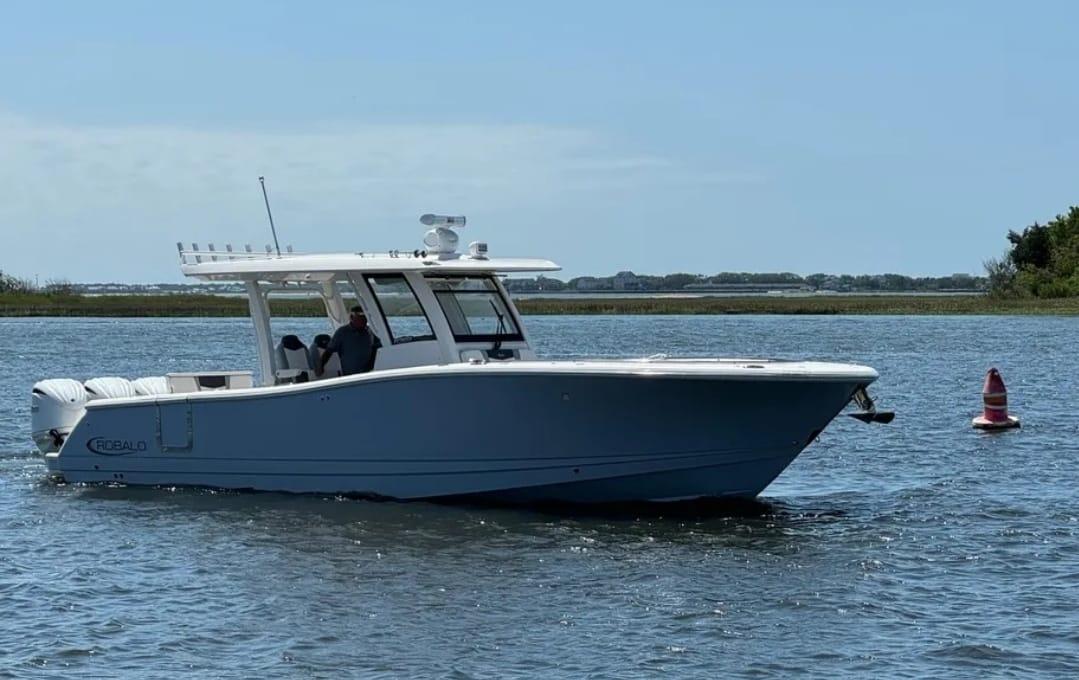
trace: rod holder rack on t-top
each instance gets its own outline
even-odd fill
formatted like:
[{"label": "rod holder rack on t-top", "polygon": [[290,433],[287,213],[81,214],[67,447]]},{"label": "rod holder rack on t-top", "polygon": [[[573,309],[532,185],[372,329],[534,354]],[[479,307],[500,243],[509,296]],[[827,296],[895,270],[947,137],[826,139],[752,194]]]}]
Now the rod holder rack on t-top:
[{"label": "rod holder rack on t-top", "polygon": [[[434,227],[427,231],[424,237],[425,250],[391,250],[385,253],[357,252],[352,254],[362,257],[417,258],[425,259],[432,258],[444,260],[462,257],[457,251],[459,237],[452,228],[460,228],[466,224],[466,217],[425,214],[419,218],[422,225]],[[181,263],[186,265],[210,262],[261,259],[286,258],[301,255],[293,251],[293,245],[287,245],[285,253],[275,253],[276,247],[267,244],[264,252],[254,251],[250,244],[245,245],[243,251],[234,250],[232,244],[226,244],[224,251],[216,250],[213,243],[208,244],[207,250],[200,250],[199,243],[192,243],[190,249],[184,247],[183,242],[176,242]],[[485,260],[489,257],[487,243],[477,241],[470,244],[468,256],[472,259]]]},{"label": "rod holder rack on t-top", "polygon": [[[275,257],[274,250],[268,243],[265,247],[265,253],[253,251],[251,244],[246,244],[243,251],[234,250],[232,244],[226,244],[224,251],[215,250],[214,243],[209,243],[206,250],[200,250],[198,243],[192,243],[190,249],[185,249],[183,242],[177,242],[178,253],[182,264],[189,264],[207,262],[261,259]],[[286,257],[295,255],[292,245],[286,245],[286,252],[279,256]]]}]

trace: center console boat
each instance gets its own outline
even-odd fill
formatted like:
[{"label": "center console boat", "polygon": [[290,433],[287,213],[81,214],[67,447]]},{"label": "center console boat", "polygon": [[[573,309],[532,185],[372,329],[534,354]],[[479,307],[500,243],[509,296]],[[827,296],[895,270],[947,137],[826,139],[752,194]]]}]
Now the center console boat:
[{"label": "center console boat", "polygon": [[[505,273],[554,271],[560,268],[548,260],[489,257],[485,243],[471,243],[466,254],[458,253],[456,231],[464,218],[426,215],[425,249],[408,252],[307,254],[178,248],[182,273],[200,280],[244,283],[256,340],[257,371],[233,370],[170,374],[139,379],[44,380],[33,387],[32,434],[52,475],[68,482],[179,485],[272,491],[357,494],[402,499],[469,497],[514,502],[556,501],[586,503],[757,496],[854,399],[863,407],[862,420],[881,420],[864,389],[879,376],[872,368],[851,364],[730,358],[549,361],[536,356],[524,323],[498,276]],[[316,295],[324,304],[328,331],[347,322],[350,305],[361,304],[381,345],[372,372],[341,376],[333,360],[320,376],[314,370],[329,339],[324,333],[309,339],[272,333],[269,297],[299,292]]]}]

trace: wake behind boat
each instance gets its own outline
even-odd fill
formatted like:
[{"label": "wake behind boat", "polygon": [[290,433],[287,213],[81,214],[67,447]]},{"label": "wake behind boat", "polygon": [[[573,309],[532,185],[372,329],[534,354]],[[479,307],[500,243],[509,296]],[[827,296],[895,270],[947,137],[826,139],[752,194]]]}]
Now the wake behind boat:
[{"label": "wake behind boat", "polygon": [[[864,389],[879,376],[872,368],[850,364],[747,359],[672,359],[661,356],[629,360],[544,361],[536,356],[521,317],[497,275],[560,269],[548,260],[488,257],[486,243],[471,243],[468,254],[457,253],[459,218],[425,215],[425,251],[307,255],[222,251],[179,248],[182,273],[205,281],[240,281],[246,286],[255,333],[258,373],[230,370],[180,373],[141,379],[45,380],[33,386],[32,433],[52,475],[70,482],[117,482],[140,485],[183,485],[276,491],[361,494],[404,499],[475,496],[507,501],[615,502],[757,496],[854,398],[863,409],[861,419],[883,421]],[[319,334],[308,344],[291,334],[274,341],[268,298],[300,292],[320,296],[331,328],[346,324],[353,304],[362,307],[381,346],[370,372],[340,376],[334,361],[318,374],[330,336]]]}]

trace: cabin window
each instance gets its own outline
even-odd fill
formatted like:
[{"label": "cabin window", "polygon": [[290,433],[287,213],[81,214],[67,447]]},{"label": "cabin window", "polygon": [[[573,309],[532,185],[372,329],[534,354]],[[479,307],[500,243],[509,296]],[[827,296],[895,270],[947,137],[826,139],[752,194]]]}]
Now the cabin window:
[{"label": "cabin window", "polygon": [[492,278],[488,276],[462,276],[426,277],[446,317],[456,341],[472,342],[524,340],[507,303]]},{"label": "cabin window", "polygon": [[425,313],[405,277],[399,274],[369,275],[366,279],[372,290],[391,336],[391,343],[396,344],[425,340],[434,340],[435,337]]}]

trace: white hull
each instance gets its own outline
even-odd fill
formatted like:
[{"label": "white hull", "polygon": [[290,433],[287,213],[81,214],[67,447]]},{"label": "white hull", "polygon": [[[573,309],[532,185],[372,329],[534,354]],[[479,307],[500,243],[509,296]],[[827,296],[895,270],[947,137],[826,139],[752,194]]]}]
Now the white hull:
[{"label": "white hull", "polygon": [[705,497],[752,497],[760,493],[847,404],[853,391],[878,377],[872,369],[835,363],[702,361],[522,362],[448,365],[389,370],[307,384],[91,402],[59,452],[45,456],[50,470],[70,482],[117,482],[142,485],[184,485],[273,491],[360,494],[405,499],[479,495],[512,501],[610,502]]}]

